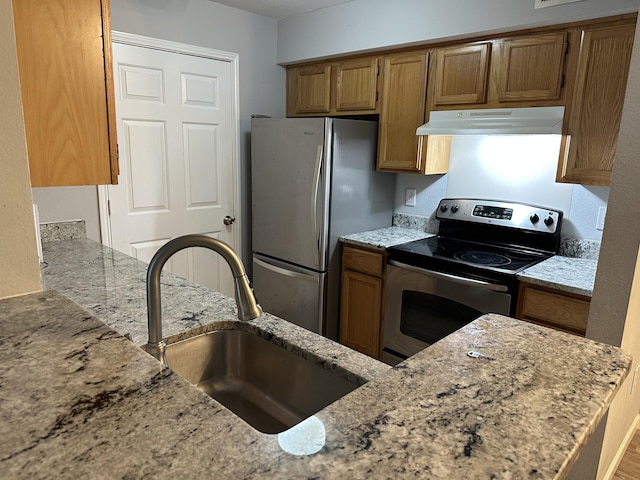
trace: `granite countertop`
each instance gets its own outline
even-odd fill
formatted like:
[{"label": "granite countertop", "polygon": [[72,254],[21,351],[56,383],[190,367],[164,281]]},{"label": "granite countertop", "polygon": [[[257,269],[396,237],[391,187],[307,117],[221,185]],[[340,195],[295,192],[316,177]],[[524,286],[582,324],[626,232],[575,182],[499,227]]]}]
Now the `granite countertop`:
[{"label": "granite countertop", "polygon": [[[597,263],[597,258],[581,258],[557,255],[525,270],[517,275],[519,280],[568,292],[591,296],[595,279]],[[390,227],[381,229],[348,235],[339,238],[343,243],[383,250],[392,246],[429,237],[434,235],[422,231],[399,227]]]},{"label": "granite countertop", "polygon": [[[169,370],[132,343],[57,292],[46,292],[0,301],[0,336],[4,343],[0,358],[5,368],[0,371],[0,436],[0,467],[6,476],[17,478],[142,477],[179,478],[188,476],[218,478],[423,478],[440,479],[463,478],[545,479],[565,477],[590,434],[594,431],[630,368],[630,357],[617,348],[498,315],[487,314],[392,369],[383,365],[366,375],[358,365],[347,366],[369,382],[314,415],[323,432],[320,452],[310,455],[293,455],[280,448],[281,436],[260,433]],[[126,258],[86,239],[45,244],[45,284],[66,287],[65,293],[96,316],[114,319],[120,309],[129,319],[122,325],[130,332],[137,331],[136,323],[146,324],[144,306],[136,306],[140,279],[133,274],[118,283]],[[341,357],[344,348],[267,314],[251,323],[276,338],[288,336],[288,342],[316,350],[311,357],[321,357],[325,346]],[[170,276],[162,298],[178,295],[194,315],[185,315],[201,329],[210,328],[208,316],[218,314],[194,286]],[[232,308],[224,299],[215,295],[221,310]],[[466,353],[473,350],[489,357],[472,358]],[[362,360],[365,371],[379,362]],[[302,424],[286,433],[305,433]]]},{"label": "granite countertop", "polygon": [[[75,239],[71,241],[59,241],[43,243],[43,251],[45,262],[41,267],[44,290],[55,290],[62,293],[119,333],[128,337],[135,345],[144,346],[148,339],[146,294],[146,282],[147,264],[88,239]],[[184,332],[191,334],[203,333],[213,328],[229,328],[229,323],[238,323],[235,300],[222,294],[194,284],[174,275],[163,273],[161,278],[162,320],[163,335],[169,344],[184,338]],[[267,313],[249,323],[258,329],[261,336],[268,338],[277,337],[286,348],[308,357],[330,369],[337,370],[361,383],[386,371],[389,367],[371,358]]]},{"label": "granite countertop", "polygon": [[518,280],[538,285],[550,287],[569,292],[591,297],[593,290],[597,265],[597,259],[577,258],[556,255],[525,270],[518,275]]},{"label": "granite countertop", "polygon": [[423,231],[413,229],[393,226],[380,229],[363,232],[341,236],[340,239],[343,243],[375,249],[384,250],[389,247],[433,236],[433,234],[423,232]]}]

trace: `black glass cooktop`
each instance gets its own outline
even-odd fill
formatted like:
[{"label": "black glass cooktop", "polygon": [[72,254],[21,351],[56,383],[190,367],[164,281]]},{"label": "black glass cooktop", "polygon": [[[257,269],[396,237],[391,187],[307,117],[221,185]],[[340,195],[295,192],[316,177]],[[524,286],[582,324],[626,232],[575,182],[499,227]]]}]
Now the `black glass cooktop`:
[{"label": "black glass cooktop", "polygon": [[458,264],[462,266],[471,266],[475,268],[514,274],[551,256],[549,254],[497,245],[478,243],[446,237],[435,236],[399,245],[388,249],[389,257],[397,261],[427,268],[431,268],[439,264],[453,264],[449,267],[456,269],[453,265]]}]

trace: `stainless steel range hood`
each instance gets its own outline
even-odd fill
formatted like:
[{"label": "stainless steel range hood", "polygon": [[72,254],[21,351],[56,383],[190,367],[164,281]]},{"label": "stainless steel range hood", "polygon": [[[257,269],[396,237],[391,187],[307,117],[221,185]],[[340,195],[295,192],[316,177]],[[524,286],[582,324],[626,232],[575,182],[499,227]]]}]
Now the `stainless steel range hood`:
[{"label": "stainless steel range hood", "polygon": [[560,106],[540,107],[462,110],[438,111],[431,111],[429,122],[419,127],[416,132],[417,135],[494,135],[517,134],[561,134],[564,111],[564,107]]}]

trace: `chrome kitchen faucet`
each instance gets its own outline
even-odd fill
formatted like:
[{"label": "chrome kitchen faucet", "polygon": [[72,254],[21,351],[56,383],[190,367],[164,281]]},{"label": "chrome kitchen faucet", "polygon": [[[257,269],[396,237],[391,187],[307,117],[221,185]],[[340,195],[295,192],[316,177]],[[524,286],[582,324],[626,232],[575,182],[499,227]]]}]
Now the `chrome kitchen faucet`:
[{"label": "chrome kitchen faucet", "polygon": [[162,336],[162,320],[160,286],[161,271],[167,260],[174,254],[183,249],[193,247],[203,247],[219,253],[231,268],[234,279],[235,289],[235,296],[239,319],[244,321],[254,319],[261,315],[262,311],[256,300],[252,290],[242,262],[233,249],[222,241],[204,235],[192,234],[178,237],[166,243],[156,252],[149,265],[147,272],[147,298],[149,339],[145,350],[166,365],[166,359],[164,354],[166,346]]}]

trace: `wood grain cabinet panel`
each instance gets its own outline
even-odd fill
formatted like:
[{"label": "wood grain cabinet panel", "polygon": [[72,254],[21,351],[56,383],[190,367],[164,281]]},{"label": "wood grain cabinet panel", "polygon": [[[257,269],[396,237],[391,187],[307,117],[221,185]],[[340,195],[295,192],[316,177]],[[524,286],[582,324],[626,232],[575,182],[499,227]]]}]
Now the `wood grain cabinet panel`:
[{"label": "wood grain cabinet panel", "polygon": [[381,354],[383,278],[384,273],[385,257],[383,252],[376,251],[343,245],[340,328],[340,343],[379,360]]},{"label": "wood grain cabinet panel", "polygon": [[112,68],[110,13],[108,0],[84,0],[80,2],[73,0],[13,0],[13,8],[25,127],[32,187],[106,184],[117,183],[118,168],[115,120],[115,103]]},{"label": "wood grain cabinet panel", "polygon": [[430,67],[430,74],[433,84],[433,105],[449,105],[480,104],[486,101],[488,75],[491,44],[490,42],[476,44],[455,46],[436,49],[432,57],[435,61]]},{"label": "wood grain cabinet panel", "polygon": [[563,136],[561,147],[557,180],[563,182],[596,185],[609,185],[614,162],[635,29],[635,24],[600,28],[586,28],[582,30],[574,92],[565,110],[565,120],[567,135]]},{"label": "wood grain cabinet panel", "polygon": [[293,99],[289,103],[294,105],[293,114],[318,113],[330,113],[331,85],[331,65],[326,64],[309,66],[297,67],[292,68],[289,72],[292,84],[288,90],[292,93]]},{"label": "wood grain cabinet panel", "polygon": [[347,59],[336,62],[324,62],[312,65],[292,66],[287,68],[287,116],[334,116],[354,114],[359,115],[377,113],[378,103],[378,57],[366,57],[364,58]]},{"label": "wood grain cabinet panel", "polygon": [[379,358],[380,344],[382,279],[372,276],[345,270],[342,277],[342,293],[340,335],[341,343],[374,358]]},{"label": "wood grain cabinet panel", "polygon": [[421,173],[421,167],[418,152],[418,138],[415,130],[424,123],[425,117],[427,78],[427,65],[428,55],[426,51],[407,54],[389,55],[384,58],[383,79],[383,94],[379,126],[379,135],[377,169],[381,171],[412,172]]},{"label": "wood grain cabinet panel", "polygon": [[590,307],[590,297],[574,294],[540,286],[536,286],[523,282],[520,286],[516,317],[523,320],[580,335],[585,335]]},{"label": "wood grain cabinet panel", "polygon": [[566,47],[566,32],[521,36],[495,41],[494,53],[491,69],[497,95],[498,102],[522,102],[556,100],[560,98],[564,62]]},{"label": "wood grain cabinet panel", "polygon": [[378,58],[376,57],[341,62],[336,65],[336,111],[342,111],[371,110],[375,110],[377,98]]},{"label": "wood grain cabinet panel", "polygon": [[383,273],[383,261],[384,261],[382,253],[363,249],[350,247],[345,245],[343,248],[343,255],[342,259],[343,263],[343,268],[370,275],[381,277]]}]

